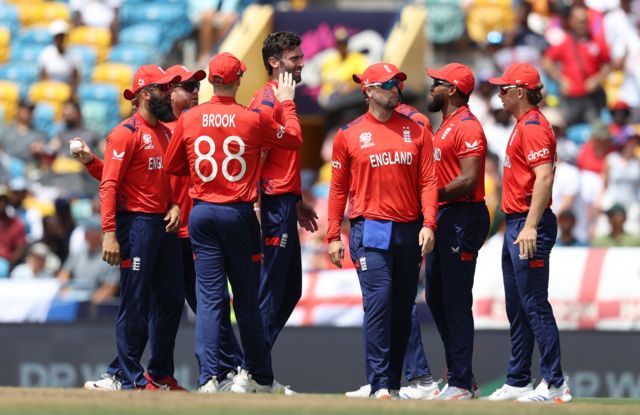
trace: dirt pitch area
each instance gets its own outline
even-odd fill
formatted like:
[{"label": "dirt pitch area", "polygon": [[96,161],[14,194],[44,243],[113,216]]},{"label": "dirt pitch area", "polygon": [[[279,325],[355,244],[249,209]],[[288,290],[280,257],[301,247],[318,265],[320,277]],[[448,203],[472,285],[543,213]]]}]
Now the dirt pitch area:
[{"label": "dirt pitch area", "polygon": [[551,415],[555,414],[606,415],[640,414],[640,400],[610,399],[580,399],[568,404],[537,404],[497,403],[484,401],[450,402],[416,401],[379,401],[359,399],[350,399],[337,395],[324,395],[304,394],[292,397],[255,395],[244,396],[231,394],[203,395],[192,393],[158,392],[99,392],[76,389],[52,389],[0,388],[0,415],[75,415],[79,414],[96,415],[111,414],[162,415],[184,415],[223,414],[227,415],[256,414],[297,414],[304,415],[327,414],[419,414],[423,415],[490,414],[495,415],[508,414]]}]

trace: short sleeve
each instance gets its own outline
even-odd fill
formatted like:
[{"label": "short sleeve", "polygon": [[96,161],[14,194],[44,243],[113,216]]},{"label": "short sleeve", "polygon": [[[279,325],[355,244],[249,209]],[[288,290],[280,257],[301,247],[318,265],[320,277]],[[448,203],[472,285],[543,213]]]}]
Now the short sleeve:
[{"label": "short sleeve", "polygon": [[527,122],[537,122],[535,121],[527,121],[522,131],[522,144],[523,154],[528,166],[533,167],[543,164],[550,163],[554,161],[555,146],[550,133],[542,128],[539,124],[533,124],[527,125]]}]

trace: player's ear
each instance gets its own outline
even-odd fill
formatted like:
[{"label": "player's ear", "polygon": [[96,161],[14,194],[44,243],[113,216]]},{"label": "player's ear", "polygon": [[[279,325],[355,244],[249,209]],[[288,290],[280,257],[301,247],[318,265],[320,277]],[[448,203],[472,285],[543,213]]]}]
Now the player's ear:
[{"label": "player's ear", "polygon": [[272,56],[270,58],[269,56],[268,62],[274,72],[279,69],[280,66],[279,61],[276,57]]}]

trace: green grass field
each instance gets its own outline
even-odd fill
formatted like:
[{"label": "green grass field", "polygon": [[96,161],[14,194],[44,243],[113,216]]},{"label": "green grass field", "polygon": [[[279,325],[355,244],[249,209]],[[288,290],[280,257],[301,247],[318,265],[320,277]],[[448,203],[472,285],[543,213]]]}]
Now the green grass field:
[{"label": "green grass field", "polygon": [[25,415],[74,415],[83,414],[92,415],[115,414],[183,415],[224,414],[233,415],[256,414],[297,414],[304,415],[327,414],[434,414],[438,415],[475,414],[528,414],[532,415],[575,414],[585,415],[620,414],[640,415],[640,400],[614,399],[579,399],[567,404],[538,404],[498,403],[483,401],[451,402],[417,401],[382,401],[350,399],[337,395],[302,395],[291,397],[278,396],[221,394],[217,395],[202,395],[193,393],[141,392],[100,392],[71,389],[46,389],[0,388],[0,414]]}]

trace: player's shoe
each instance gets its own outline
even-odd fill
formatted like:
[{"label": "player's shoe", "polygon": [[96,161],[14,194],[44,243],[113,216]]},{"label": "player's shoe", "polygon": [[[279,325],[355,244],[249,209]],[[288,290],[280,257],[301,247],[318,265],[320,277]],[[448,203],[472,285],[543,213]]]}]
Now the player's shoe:
[{"label": "player's shoe", "polygon": [[298,394],[289,387],[291,386],[280,384],[275,378],[272,385],[263,385],[255,384],[257,385],[256,389],[256,393],[263,393],[278,394],[288,396],[296,395]]},{"label": "player's shoe", "polygon": [[437,382],[432,381],[432,382],[426,385],[425,384],[421,384],[419,380],[413,380],[409,386],[403,387],[399,390],[399,398],[409,400],[431,400],[438,396],[440,392]]},{"label": "player's shoe", "polygon": [[371,388],[369,384],[367,384],[362,386],[358,389],[354,391],[350,391],[345,393],[345,396],[353,398],[369,398],[371,393]]},{"label": "player's shoe", "polygon": [[473,395],[473,399],[479,399],[480,397],[481,391],[479,387],[478,383],[475,377],[476,376],[472,377],[472,389],[471,391]]},{"label": "player's shoe", "polygon": [[239,373],[233,377],[233,383],[230,388],[230,391],[234,393],[264,393],[273,394],[294,395],[295,393],[287,386],[285,386],[274,380],[272,384],[268,385],[263,385],[259,384],[254,380],[246,369],[241,369]]},{"label": "player's shoe", "polygon": [[524,397],[533,392],[533,388],[532,383],[530,383],[523,387],[512,386],[507,384],[505,384],[500,388],[493,392],[487,399],[493,401],[500,401],[515,400]]},{"label": "player's shoe", "polygon": [[197,390],[198,393],[217,393],[222,392],[220,386],[220,385],[215,377],[213,377],[206,383],[198,387]]},{"label": "player's shoe", "polygon": [[454,386],[450,386],[447,384],[440,392],[437,397],[433,398],[435,400],[469,400],[474,399],[474,395],[472,391]]},{"label": "player's shoe", "polygon": [[542,402],[547,402],[564,403],[569,402],[573,399],[567,380],[565,379],[561,387],[549,386],[545,380],[542,380],[537,388],[525,396],[517,399],[518,402],[525,402],[529,403]]},{"label": "player's shoe", "polygon": [[392,399],[392,395],[388,389],[384,388],[380,389],[378,389],[373,395],[373,399],[382,399],[380,400]]},{"label": "player's shoe", "polygon": [[108,373],[101,374],[101,380],[91,381],[86,381],[84,384],[84,389],[95,390],[110,391],[121,390],[122,386],[120,377],[116,375],[112,375]]},{"label": "player's shoe", "polygon": [[218,389],[219,392],[231,392],[231,388],[233,384],[233,380],[239,371],[241,369],[237,369],[239,370],[237,371],[232,370],[227,373],[226,378],[219,382]]},{"label": "player's shoe", "polygon": [[171,376],[166,376],[160,379],[155,379],[150,376],[148,372],[145,371],[144,375],[148,382],[149,386],[144,389],[147,390],[170,391],[179,391],[186,392],[186,389],[180,386],[175,378]]}]

